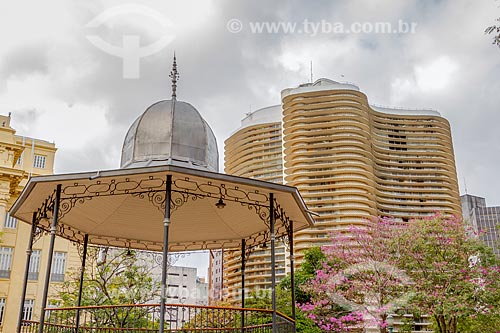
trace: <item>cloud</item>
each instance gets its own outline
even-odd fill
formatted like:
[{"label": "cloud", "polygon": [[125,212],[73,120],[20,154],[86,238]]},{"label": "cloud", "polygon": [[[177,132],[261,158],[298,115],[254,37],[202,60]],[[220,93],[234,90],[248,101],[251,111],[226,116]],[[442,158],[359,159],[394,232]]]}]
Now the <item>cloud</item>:
[{"label": "cloud", "polygon": [[[113,0],[68,2],[60,0],[48,3],[33,4],[22,1],[1,3],[0,37],[3,44],[0,50],[0,102],[3,112],[13,111],[13,124],[20,133],[55,141],[59,147],[56,172],[71,172],[95,168],[114,168],[118,166],[121,144],[128,127],[151,103],[170,97],[170,68],[173,51],[177,51],[180,74],[178,97],[194,105],[211,125],[217,137],[222,162],[224,140],[240,125],[240,121],[248,110],[280,103],[280,90],[308,81],[311,61],[315,78],[324,77],[355,82],[374,104],[437,108],[451,123],[460,182],[466,177],[469,192],[485,196],[490,204],[500,204],[500,195],[494,189],[500,186],[496,176],[500,158],[496,150],[500,139],[496,125],[499,121],[500,61],[498,50],[482,32],[499,15],[496,1],[473,3],[467,0],[417,1],[318,1],[306,3],[299,1],[188,1],[182,2],[151,0],[133,1],[134,4],[151,7],[170,20],[175,38],[166,48],[153,55],[141,59],[139,80],[122,79],[122,59],[102,52],[87,40],[88,34],[96,34],[109,43],[120,47],[124,34],[139,34],[144,45],[155,41],[162,34],[157,23],[133,14],[117,17],[102,27],[90,29],[85,25],[100,13],[123,3]],[[314,36],[294,33],[254,34],[249,29],[249,22],[302,22],[306,19],[312,22],[340,22],[348,26],[354,22],[413,22],[417,24],[415,34],[349,34],[319,33]],[[244,28],[240,34],[230,33],[225,25],[232,18],[240,19]]]},{"label": "cloud", "polygon": [[447,56],[440,56],[440,57],[427,64],[415,66],[416,83],[423,93],[433,93],[431,92],[439,93],[439,91],[449,86],[454,76],[459,69],[459,65]]}]

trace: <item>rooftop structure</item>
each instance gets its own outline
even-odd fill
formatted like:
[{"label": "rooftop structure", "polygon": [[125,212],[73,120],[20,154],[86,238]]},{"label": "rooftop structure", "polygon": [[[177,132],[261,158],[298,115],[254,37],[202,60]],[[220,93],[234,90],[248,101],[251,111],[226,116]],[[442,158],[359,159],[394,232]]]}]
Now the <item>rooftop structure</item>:
[{"label": "rooftop structure", "polygon": [[[299,232],[295,235],[295,251],[296,263],[300,264],[304,251],[312,247],[324,245],[330,241],[329,234],[334,229],[348,232],[351,225],[364,225],[373,216],[389,216],[405,222],[440,211],[460,216],[461,212],[450,125],[436,110],[426,109],[384,107],[371,104],[357,85],[322,78],[312,83],[301,84],[297,87],[284,89],[281,93],[281,104],[260,109],[245,115],[240,126],[225,142],[225,171],[229,174],[285,184],[297,187],[310,209],[315,215],[315,226]],[[257,256],[249,258],[248,267],[254,276],[247,278],[256,282],[251,286],[256,289],[269,288],[268,276],[271,266]],[[238,280],[233,272],[239,265],[239,253],[230,253],[224,264],[226,287],[230,290],[237,288]],[[283,275],[291,268],[286,265]]]}]

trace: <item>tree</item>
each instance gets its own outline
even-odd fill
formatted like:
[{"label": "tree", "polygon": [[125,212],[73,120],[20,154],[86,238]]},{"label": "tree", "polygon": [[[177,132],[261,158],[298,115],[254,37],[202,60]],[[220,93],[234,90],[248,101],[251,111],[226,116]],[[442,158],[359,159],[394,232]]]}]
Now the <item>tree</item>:
[{"label": "tree", "polygon": [[215,304],[216,309],[204,309],[202,308],[194,310],[199,312],[191,316],[183,326],[187,333],[192,329],[201,329],[205,328],[212,329],[226,329],[230,331],[240,327],[241,320],[241,315],[235,311],[227,311],[222,308],[231,307],[231,303],[224,301],[220,301]]},{"label": "tree", "polygon": [[[500,48],[500,25],[493,25],[486,28],[485,33],[488,34],[494,34],[493,37],[493,44],[495,44],[499,46]],[[496,20],[500,22],[500,18],[499,18]]]},{"label": "tree", "polygon": [[332,244],[321,248],[326,258],[323,267],[316,272],[316,277],[307,284],[304,290],[312,296],[310,301],[301,305],[301,309],[307,313],[323,331],[341,332],[359,330],[367,320],[377,327],[380,332],[387,332],[386,317],[396,304],[409,289],[411,282],[405,273],[395,267],[394,261],[390,254],[389,242],[392,230],[397,224],[385,219],[368,221],[364,227],[350,227],[348,232],[337,231],[332,234]]},{"label": "tree", "polygon": [[[245,307],[249,308],[272,309],[272,303],[271,292],[268,290],[262,290],[258,292],[251,292],[246,302]],[[290,289],[285,289],[282,284],[277,286],[276,290],[277,310],[290,317],[292,316],[291,305],[291,298]],[[298,308],[296,311],[296,333],[322,333],[311,319],[306,316],[307,315]]]},{"label": "tree", "polygon": [[[299,287],[315,276],[317,270],[322,267],[322,263],[326,258],[319,247],[313,247],[305,252],[303,261],[300,268],[295,271],[295,283],[296,303],[303,303],[309,301],[310,296]],[[287,275],[276,288],[276,292],[277,310],[290,317],[292,316],[291,285],[291,280],[290,275]],[[253,308],[272,309],[272,302],[270,290],[258,290],[260,292],[252,291],[244,304],[248,308]],[[296,331],[299,333],[321,333],[319,329],[311,319],[307,317],[305,313],[296,307]]]},{"label": "tree", "polygon": [[[144,252],[106,248],[89,247],[87,257],[86,270],[84,276],[84,286],[82,294],[82,306],[97,305],[144,304],[157,302],[160,295],[160,287],[154,272],[160,267],[154,257],[156,254]],[[93,322],[86,325],[117,327],[144,327],[151,326],[147,319],[153,309],[146,307],[139,308],[127,307],[118,308],[112,307],[110,308],[95,309],[97,315],[93,317]],[[80,278],[80,272],[72,272],[68,281],[64,282],[59,292],[59,296],[62,301],[62,305],[70,307],[77,304],[79,282]]]},{"label": "tree", "polygon": [[[405,224],[403,228],[398,228],[392,238],[391,245],[391,252],[398,267],[405,270],[414,282],[413,287],[413,294],[408,304],[418,311],[432,315],[438,333],[456,333],[460,324],[471,320],[475,317],[492,318],[499,313],[500,282],[500,271],[497,259],[490,249],[477,239],[467,237],[466,225],[456,217],[446,217],[437,213],[435,216]],[[481,332],[496,332],[491,326],[488,330],[481,330]]]},{"label": "tree", "polygon": [[[479,332],[486,333],[498,333],[500,326],[500,313],[491,313],[485,314],[479,313],[476,315],[474,315],[468,318],[464,318],[458,322],[458,332],[465,333],[475,333]],[[500,308],[500,307],[497,303],[496,308]]]},{"label": "tree", "polygon": [[312,296],[310,301],[300,307],[325,331],[344,331],[361,326],[362,317],[370,316],[375,319],[381,333],[386,331],[385,319],[388,313],[400,312],[431,315],[437,333],[467,332],[497,332],[500,309],[500,270],[498,260],[489,248],[475,238],[468,238],[465,224],[457,218],[438,215],[408,223],[399,223],[386,219],[380,219],[367,224],[367,228],[351,227],[347,233],[335,232],[332,238],[332,245],[322,247],[327,259],[323,264],[323,269],[317,271],[316,277],[306,285],[305,290]]},{"label": "tree", "polygon": [[[307,250],[304,254],[304,258],[300,268],[295,271],[295,291],[296,303],[301,304],[308,302],[312,296],[301,287],[308,282],[308,281],[316,276],[316,272],[321,269],[326,258],[325,254],[322,252],[320,247],[314,247]],[[280,288],[290,294],[291,284],[290,274],[288,275],[280,282]],[[291,304],[290,302],[289,308],[291,308]]]}]

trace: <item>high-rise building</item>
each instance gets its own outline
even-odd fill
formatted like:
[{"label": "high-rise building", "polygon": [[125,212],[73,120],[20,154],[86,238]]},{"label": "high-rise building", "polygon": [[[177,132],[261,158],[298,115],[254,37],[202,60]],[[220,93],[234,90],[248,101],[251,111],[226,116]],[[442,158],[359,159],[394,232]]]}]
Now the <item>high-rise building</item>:
[{"label": "high-rise building", "polygon": [[[281,105],[276,105],[255,111],[247,115],[242,121],[242,125],[225,143],[225,172],[229,174],[283,184],[283,163],[281,119]],[[270,250],[264,247],[252,250],[246,261],[245,278],[245,286],[247,291],[267,288],[271,284]],[[226,295],[232,300],[240,298],[239,291],[241,287],[241,274],[240,270],[241,262],[241,251],[235,250],[225,250],[224,255],[224,283]],[[277,242],[276,249],[276,278],[278,282],[285,277],[287,272],[285,261],[288,257],[283,242]]]},{"label": "high-rise building", "polygon": [[321,78],[313,84],[308,84],[282,91],[284,163],[285,183],[297,187],[311,210],[318,214],[315,227],[301,232],[295,237],[297,254],[300,260],[300,253],[309,247],[324,244],[331,230],[362,223],[371,216],[389,216],[402,221],[408,221],[414,218],[432,214],[437,211],[449,214],[461,215],[461,210],[450,127],[448,122],[436,111],[381,107],[369,104],[367,96],[352,84],[345,84]]},{"label": "high-rise building", "polygon": [[224,262],[223,254],[223,250],[213,250],[209,252],[211,256],[209,261],[208,276],[208,287],[209,293],[208,298],[209,304],[216,304],[223,300],[224,285],[223,278],[223,260]]},{"label": "high-rise building", "polygon": [[487,207],[485,198],[467,194],[461,196],[463,219],[470,224],[476,233],[478,233],[480,238],[487,246],[491,247],[494,252],[497,256],[500,256],[500,206]]},{"label": "high-rise building", "polygon": [[[0,332],[15,332],[20,308],[20,304],[26,260],[26,253],[32,226],[9,216],[8,210],[22,190],[29,176],[52,174],[56,149],[54,144],[41,140],[15,135],[15,131],[10,125],[10,116],[0,115],[0,224],[2,233],[0,247]],[[37,317],[39,313],[48,254],[49,238],[42,235],[34,244],[30,262],[26,298],[22,315],[27,320]],[[80,260],[75,247],[66,240],[57,239],[55,246],[51,276],[52,286],[50,292],[51,297],[56,296],[59,284],[67,278],[68,270],[74,267],[80,267]]]},{"label": "high-rise building", "polygon": [[[225,173],[284,183],[298,188],[311,211],[316,214],[316,226],[299,232],[294,236],[296,264],[300,264],[305,249],[327,243],[330,232],[335,229],[347,229],[351,225],[362,225],[372,216],[389,216],[401,221],[407,221],[439,211],[449,214],[461,215],[461,210],[450,127],[448,122],[437,111],[382,107],[369,104],[367,96],[355,85],[324,79],[283,90],[281,94],[281,105],[260,109],[246,116],[242,122],[242,126],[225,141]],[[238,253],[234,251],[225,264],[224,271],[228,289],[235,288],[238,281],[231,276],[238,265]],[[253,274],[266,276],[270,268],[268,263],[259,264]],[[264,277],[248,288],[267,288],[269,284]],[[283,261],[283,272],[287,261]]]}]

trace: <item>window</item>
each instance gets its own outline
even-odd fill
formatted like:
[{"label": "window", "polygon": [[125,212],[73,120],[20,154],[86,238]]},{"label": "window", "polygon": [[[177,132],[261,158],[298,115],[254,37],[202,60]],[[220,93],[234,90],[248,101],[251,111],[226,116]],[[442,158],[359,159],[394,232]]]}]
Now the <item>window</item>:
[{"label": "window", "polygon": [[17,219],[9,215],[11,214],[7,213],[6,212],[4,227],[6,228],[10,228],[15,229],[17,226]]},{"label": "window", "polygon": [[64,252],[54,252],[54,255],[52,265],[51,281],[56,282],[60,282],[64,281],[65,270],[66,262],[66,253]]},{"label": "window", "polygon": [[23,151],[17,161],[17,164],[20,165],[21,165],[23,160],[24,153]]},{"label": "window", "polygon": [[32,320],[33,309],[34,301],[33,299],[26,299],[24,303],[23,310],[22,320]]},{"label": "window", "polygon": [[51,308],[56,308],[60,306],[60,302],[59,301],[49,300],[49,304],[47,306],[46,317],[49,318],[53,315],[57,317],[60,314],[57,314],[57,311],[54,315],[51,309],[50,311]]},{"label": "window", "polygon": [[42,155],[34,155],[33,166],[33,167],[38,168],[45,168],[46,157]]},{"label": "window", "polygon": [[7,247],[0,247],[0,278],[10,278],[11,266],[13,250],[13,248]]},{"label": "window", "polygon": [[6,299],[4,298],[0,298],[0,325],[4,324],[3,323],[5,307]]},{"label": "window", "polygon": [[40,257],[41,251],[39,250],[33,250],[31,255],[29,267],[28,278],[30,280],[38,280],[40,261]]}]

